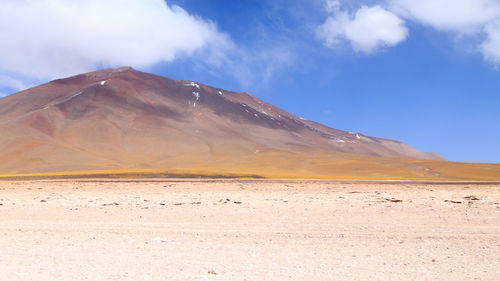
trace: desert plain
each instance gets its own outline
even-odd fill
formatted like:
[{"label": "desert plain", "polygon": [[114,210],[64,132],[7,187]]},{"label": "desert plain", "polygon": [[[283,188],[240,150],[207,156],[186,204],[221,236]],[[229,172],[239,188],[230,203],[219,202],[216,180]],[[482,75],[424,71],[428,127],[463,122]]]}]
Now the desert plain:
[{"label": "desert plain", "polygon": [[165,179],[97,179],[71,180],[0,181],[0,280],[500,280],[500,182],[349,181],[331,180]]}]

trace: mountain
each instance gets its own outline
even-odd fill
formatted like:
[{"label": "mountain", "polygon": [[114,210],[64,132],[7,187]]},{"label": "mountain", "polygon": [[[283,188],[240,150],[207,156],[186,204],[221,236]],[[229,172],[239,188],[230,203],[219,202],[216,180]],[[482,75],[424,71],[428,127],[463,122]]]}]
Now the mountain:
[{"label": "mountain", "polygon": [[148,170],[183,171],[271,176],[322,177],[358,177],[425,178],[442,177],[443,173],[434,171],[433,164],[450,165],[438,154],[421,152],[401,142],[333,129],[315,122],[303,119],[262,101],[250,94],[232,92],[191,81],[179,81],[122,67],[97,71],[57,80],[0,99],[0,174],[9,175],[18,174],[107,170]]}]

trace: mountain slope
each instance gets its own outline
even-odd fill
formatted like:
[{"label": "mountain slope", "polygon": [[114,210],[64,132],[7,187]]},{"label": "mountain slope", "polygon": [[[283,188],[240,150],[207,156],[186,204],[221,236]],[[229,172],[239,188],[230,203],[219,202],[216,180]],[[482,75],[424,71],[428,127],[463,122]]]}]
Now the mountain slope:
[{"label": "mountain slope", "polygon": [[[364,175],[377,174],[390,176],[395,169],[393,163],[401,163],[396,159],[412,158],[411,163],[422,161],[415,159],[443,160],[440,156],[430,153],[422,153],[400,142],[336,130],[311,121],[302,119],[264,102],[249,94],[230,92],[189,81],[178,81],[142,72],[126,67],[98,71],[57,80],[0,99],[0,161],[0,174],[120,169],[150,169],[240,172],[259,174],[287,174],[335,175],[335,170],[327,167],[338,164],[341,171],[346,169],[345,161],[356,163],[354,170],[370,163]],[[419,175],[416,169],[404,166],[402,170]]]}]

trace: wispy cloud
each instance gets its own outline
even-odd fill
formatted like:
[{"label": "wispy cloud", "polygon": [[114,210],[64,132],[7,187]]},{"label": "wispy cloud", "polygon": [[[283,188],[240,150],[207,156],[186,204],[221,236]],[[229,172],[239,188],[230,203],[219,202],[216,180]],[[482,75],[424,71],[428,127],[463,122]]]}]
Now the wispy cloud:
[{"label": "wispy cloud", "polygon": [[[241,91],[262,92],[269,88],[272,83],[276,82],[275,78],[288,71],[295,66],[298,60],[298,53],[303,52],[304,34],[309,34],[300,29],[304,27],[304,21],[298,13],[298,8],[311,4],[310,0],[297,0],[292,3],[286,0],[276,0],[274,1],[263,1],[261,10],[253,12],[247,16],[251,20],[251,24],[246,23],[242,24],[242,28],[238,28],[243,34],[235,35],[231,42],[232,46],[224,49],[211,59],[198,60],[199,55],[195,56],[197,69],[216,77],[227,77],[236,82]],[[310,13],[302,11],[309,17]]]},{"label": "wispy cloud", "polygon": [[295,60],[295,54],[289,46],[256,46],[255,49],[242,48],[236,50],[229,55],[225,66],[231,75],[236,78],[242,87],[246,89],[258,89],[262,87],[265,87],[276,74],[278,72],[294,64]]},{"label": "wispy cloud", "polygon": [[[190,14],[178,6],[169,6],[162,0],[96,0],[80,1],[46,0],[31,1],[3,0],[0,12],[0,72],[3,76],[3,83],[18,88],[22,88],[21,80],[38,79],[49,79],[89,71],[101,66],[113,66],[129,65],[141,67],[164,61],[171,61],[181,56],[189,56],[201,50],[214,61],[225,49],[233,47],[228,35],[219,31],[215,24],[210,21]],[[18,82],[5,77],[21,77]]]},{"label": "wispy cloud", "polygon": [[486,59],[493,62],[498,66],[500,63],[500,20],[489,24],[485,27],[485,32],[487,35],[487,39],[481,44],[480,49]]},{"label": "wispy cloud", "polygon": [[0,86],[2,86],[10,88],[16,90],[22,90],[28,87],[28,85],[24,82],[22,80],[16,79],[12,77],[0,74]]}]

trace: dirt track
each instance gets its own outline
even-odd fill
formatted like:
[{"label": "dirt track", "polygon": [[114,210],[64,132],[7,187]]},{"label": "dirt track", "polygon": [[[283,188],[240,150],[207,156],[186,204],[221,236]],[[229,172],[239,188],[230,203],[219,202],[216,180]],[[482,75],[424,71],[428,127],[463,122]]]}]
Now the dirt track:
[{"label": "dirt track", "polygon": [[382,184],[378,183],[310,181],[169,180],[165,181],[58,181],[0,182],[0,280],[498,280],[500,276],[500,184],[464,184],[400,183]]}]

